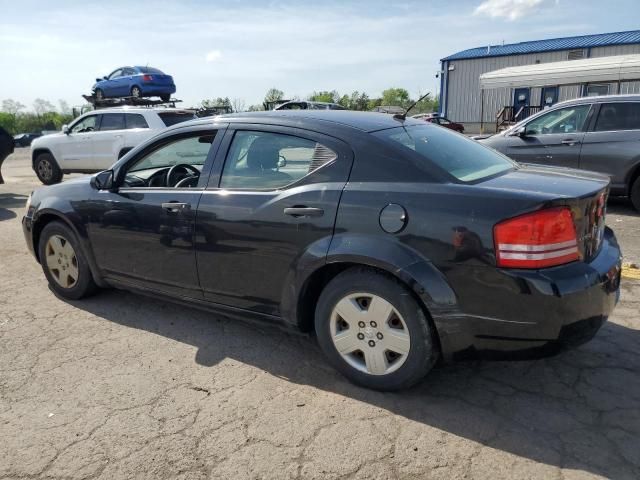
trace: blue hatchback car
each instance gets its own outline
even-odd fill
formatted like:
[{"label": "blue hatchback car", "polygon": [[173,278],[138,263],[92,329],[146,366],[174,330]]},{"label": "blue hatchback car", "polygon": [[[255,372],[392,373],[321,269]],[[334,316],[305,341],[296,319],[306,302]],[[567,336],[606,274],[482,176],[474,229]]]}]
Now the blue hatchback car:
[{"label": "blue hatchback car", "polygon": [[172,76],[166,74],[158,69],[150,67],[135,66],[133,67],[122,67],[115,70],[109,75],[102,78],[97,78],[96,83],[93,87],[93,95],[97,101],[107,98],[128,97],[128,96],[140,98],[145,97],[159,96],[164,101],[168,101],[172,95],[177,91]]}]

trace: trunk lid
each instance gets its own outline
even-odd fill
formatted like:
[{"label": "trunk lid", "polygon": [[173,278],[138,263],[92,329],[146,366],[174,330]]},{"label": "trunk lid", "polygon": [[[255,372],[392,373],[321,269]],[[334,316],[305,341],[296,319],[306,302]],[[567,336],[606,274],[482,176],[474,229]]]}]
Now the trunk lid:
[{"label": "trunk lid", "polygon": [[571,210],[576,230],[579,251],[583,260],[587,262],[596,256],[601,246],[605,227],[606,203],[609,192],[610,177],[595,173],[571,169],[526,165],[521,168],[495,178],[484,181],[481,185],[492,189],[516,191],[520,193],[527,192],[544,208],[555,206],[568,206]]}]

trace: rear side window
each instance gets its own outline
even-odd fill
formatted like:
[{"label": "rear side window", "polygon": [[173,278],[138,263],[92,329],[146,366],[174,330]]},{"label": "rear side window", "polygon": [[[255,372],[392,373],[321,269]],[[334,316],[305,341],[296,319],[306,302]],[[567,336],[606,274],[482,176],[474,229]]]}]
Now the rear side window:
[{"label": "rear side window", "polygon": [[399,127],[380,131],[372,133],[377,137],[393,143],[402,149],[418,155],[418,160],[431,162],[457,179],[464,182],[472,182],[513,169],[517,164],[495,151],[448,129],[438,127],[427,124],[404,127]]},{"label": "rear side window", "polygon": [[190,112],[162,112],[158,114],[163,122],[167,127],[186,121],[195,119],[197,118],[194,113]]},{"label": "rear side window", "polygon": [[248,131],[238,131],[235,135],[225,162],[220,187],[224,188],[272,190],[284,187],[297,181],[321,167],[335,160],[337,156],[334,151],[323,145],[311,140],[289,135],[268,132]]},{"label": "rear side window", "polygon": [[126,126],[127,129],[145,128],[149,128],[147,123],[143,115],[139,114],[125,114]]},{"label": "rear side window", "polygon": [[100,131],[120,130],[125,129],[125,121],[124,114],[116,113],[107,113],[102,115],[102,118],[100,126]]},{"label": "rear side window", "polygon": [[634,130],[640,129],[640,102],[635,103],[617,103],[603,104],[600,109],[594,130],[599,131]]}]

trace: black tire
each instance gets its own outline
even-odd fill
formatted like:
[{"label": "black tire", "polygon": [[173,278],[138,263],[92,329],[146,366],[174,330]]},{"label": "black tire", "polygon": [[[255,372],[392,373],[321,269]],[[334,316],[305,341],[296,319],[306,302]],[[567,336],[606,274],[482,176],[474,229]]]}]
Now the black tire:
[{"label": "black tire", "polygon": [[34,171],[41,182],[46,185],[52,185],[60,182],[63,176],[62,172],[54,158],[51,154],[45,152],[38,155],[34,163]]},{"label": "black tire", "polygon": [[171,95],[160,95],[161,100],[164,102],[169,102],[171,97]]},{"label": "black tire", "polygon": [[[410,292],[399,282],[393,278],[377,271],[366,268],[352,268],[336,276],[322,291],[316,308],[315,321],[315,329],[319,344],[331,365],[355,384],[376,390],[389,391],[405,389],[419,382],[432,368],[439,356],[434,338],[434,332],[423,310]],[[400,314],[409,333],[410,346],[403,363],[394,371],[377,375],[365,372],[351,365],[338,351],[333,341],[331,331],[332,313],[338,302],[347,296],[355,293],[366,293],[374,295],[386,301]],[[360,357],[364,358],[364,353],[374,339],[375,345],[375,335],[381,334],[384,330],[380,329],[378,333],[367,331],[368,338],[361,334],[363,330],[358,331],[358,340],[362,341],[362,350],[348,355],[356,355],[355,362]],[[384,354],[387,361],[389,353],[385,350]]]},{"label": "black tire", "polygon": [[131,89],[131,96],[135,98],[141,98],[142,96],[142,92],[140,88],[136,85],[134,85]]},{"label": "black tire", "polygon": [[100,89],[96,89],[94,95],[96,101],[100,101],[104,100],[104,94],[102,90]]},{"label": "black tire", "polygon": [[631,187],[630,192],[630,199],[634,208],[640,213],[640,177],[637,177]]},{"label": "black tire", "polygon": [[[96,292],[98,288],[94,281],[87,261],[80,247],[76,236],[72,230],[62,222],[54,221],[46,225],[41,232],[38,248],[40,264],[51,288],[59,295],[65,298],[76,300],[90,295]],[[72,249],[73,255],[60,256],[55,254],[56,250],[50,250],[48,243],[53,236],[64,240],[63,247],[68,242]],[[72,265],[77,269],[77,277],[75,281],[66,287],[62,285],[60,279],[69,277]],[[49,267],[48,253],[60,266],[57,272]]]}]

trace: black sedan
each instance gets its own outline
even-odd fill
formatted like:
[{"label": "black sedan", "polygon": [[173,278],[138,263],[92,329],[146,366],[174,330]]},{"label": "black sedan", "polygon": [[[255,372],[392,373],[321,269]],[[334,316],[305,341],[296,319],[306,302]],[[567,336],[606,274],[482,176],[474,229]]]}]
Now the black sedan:
[{"label": "black sedan", "polygon": [[34,253],[55,293],[77,300],[103,287],[118,287],[157,295],[240,318],[276,322],[315,334],[329,361],[354,383],[388,391],[407,387],[422,379],[437,361],[475,357],[536,356],[588,341],[605,321],[618,300],[621,256],[614,234],[604,223],[609,180],[597,174],[540,167],[523,167],[496,152],[451,131],[418,120],[385,114],[329,110],[249,113],[197,120],[172,127],[126,154],[110,171],[37,190],[30,198],[23,224],[27,244]]}]

